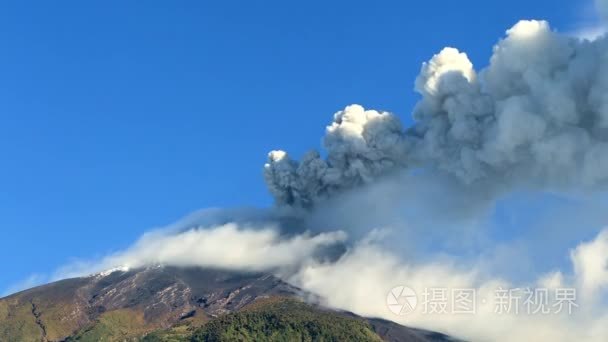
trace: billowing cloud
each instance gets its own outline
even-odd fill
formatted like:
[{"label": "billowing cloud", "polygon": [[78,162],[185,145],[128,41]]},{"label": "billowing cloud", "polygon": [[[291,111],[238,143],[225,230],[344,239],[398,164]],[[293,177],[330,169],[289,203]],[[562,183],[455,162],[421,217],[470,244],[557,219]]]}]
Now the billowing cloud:
[{"label": "billowing cloud", "polygon": [[78,262],[67,265],[57,272],[55,278],[75,277],[116,268],[125,269],[139,268],[154,265],[166,265],[186,267],[195,266],[245,271],[273,271],[284,268],[289,269],[309,259],[323,256],[333,247],[345,242],[346,234],[340,231],[326,232],[313,235],[306,233],[284,237],[276,227],[239,225],[233,222],[221,225],[215,226],[191,228],[178,232],[167,230],[160,230],[145,234],[132,246],[124,251],[112,254],[100,260],[91,262]]},{"label": "billowing cloud", "polygon": [[[573,271],[556,270],[540,275],[532,282],[519,282],[495,276],[482,256],[469,262],[462,263],[448,257],[433,260],[417,261],[409,260],[387,246],[386,239],[391,239],[380,231],[373,231],[347,248],[338,258],[322,258],[318,252],[324,248],[344,242],[345,233],[340,231],[312,235],[307,233],[281,237],[274,228],[247,228],[232,224],[188,230],[176,234],[152,233],[145,236],[125,251],[111,255],[97,262],[80,265],[79,272],[104,269],[115,265],[109,271],[154,265],[214,267],[233,270],[273,272],[288,282],[312,294],[325,305],[367,316],[388,319],[405,325],[439,331],[467,340],[506,342],[528,340],[570,341],[575,340],[603,342],[608,334],[608,311],[605,306],[608,295],[608,229],[601,232],[594,239],[580,244],[569,253]],[[559,313],[555,308],[555,298],[551,294],[547,303],[548,313],[528,313],[525,304],[526,292],[518,292],[517,310],[513,307],[500,313],[497,292],[503,290],[533,291],[541,289],[552,293],[559,289],[576,290],[572,313],[563,308]],[[387,294],[397,286],[406,286],[414,290],[418,303],[412,312],[402,315],[393,313],[387,303]],[[475,312],[467,314],[452,314],[451,290],[473,290],[476,302]],[[434,303],[446,303],[446,312],[432,312],[425,308],[425,294],[433,289],[446,291],[445,302],[435,299]],[[515,258],[510,261],[516,264],[521,260]]]},{"label": "billowing cloud", "polygon": [[507,36],[496,45],[488,67],[476,72],[465,53],[447,47],[423,65],[414,87],[422,97],[413,112],[415,124],[405,130],[395,114],[365,109],[358,105],[351,105],[335,114],[333,122],[327,127],[323,143],[328,156],[324,158],[317,152],[311,152],[298,162],[282,151],[271,152],[265,168],[265,179],[278,204],[309,207],[319,200],[341,191],[366,184],[397,170],[438,170],[454,176],[468,184],[479,182],[506,183],[516,185],[546,186],[550,188],[604,186],[608,180],[608,105],[605,94],[608,90],[608,37],[589,42],[557,33],[545,21],[522,21],[507,31]]},{"label": "billowing cloud", "polygon": [[341,231],[323,233],[313,236],[304,234],[291,237],[282,238],[276,229],[266,228],[261,229],[241,228],[234,224],[228,224],[208,229],[193,229],[172,235],[147,234],[131,248],[125,252],[113,256],[105,261],[108,265],[122,265],[128,267],[140,267],[153,264],[168,264],[178,266],[192,266],[215,267],[226,269],[265,271],[296,264],[314,256],[321,249],[344,241],[346,235]]},{"label": "billowing cloud", "polygon": [[[451,263],[409,263],[386,251],[381,245],[365,243],[356,246],[336,262],[325,263],[313,262],[303,267],[289,281],[324,298],[327,305],[352,311],[364,315],[384,318],[408,325],[441,331],[462,338],[475,341],[571,341],[575,340],[596,341],[605,341],[608,334],[608,311],[605,306],[608,280],[605,267],[608,262],[607,229],[594,240],[580,245],[573,250],[571,260],[575,267],[575,272],[566,276],[559,271],[541,275],[535,283],[514,283],[504,279],[495,278],[475,267],[464,267]],[[546,290],[548,294],[558,290],[568,290],[577,288],[572,314],[563,309],[559,314],[554,299],[549,299],[547,308],[551,313],[533,313],[536,307],[527,308],[525,291]],[[390,311],[387,305],[387,293],[396,286],[407,286],[415,291],[418,301],[415,311],[403,315],[398,315]],[[450,307],[452,290],[474,290],[477,303],[473,314],[453,314]],[[434,304],[444,303],[447,307],[445,313],[424,309],[424,293],[434,290],[446,290],[445,302],[435,299]],[[519,296],[525,299],[518,301],[518,313],[513,307],[508,311],[501,312],[497,309],[502,303],[497,294],[502,290],[519,290],[512,298]]]},{"label": "billowing cloud", "polygon": [[594,303],[598,298],[597,294],[608,289],[608,229],[600,233],[598,237],[593,241],[582,244],[570,253],[579,287],[583,293],[586,303]]},{"label": "billowing cloud", "polygon": [[[382,317],[410,325],[441,331],[468,339],[500,341],[541,340],[567,341],[576,339],[603,341],[607,335],[608,312],[605,308],[607,297],[608,232],[604,231],[593,240],[576,246],[571,252],[572,272],[557,270],[537,274],[531,282],[524,277],[504,278],[504,268],[541,270],[533,255],[542,250],[545,255],[567,255],[568,251],[554,249],[590,233],[584,225],[607,219],[595,205],[567,219],[557,212],[551,225],[511,236],[518,242],[499,242],[491,239],[486,218],[487,209],[509,193],[520,191],[576,192],[590,194],[604,193],[608,178],[608,48],[608,36],[586,41],[553,31],[546,21],[520,21],[506,32],[506,37],[497,43],[487,67],[477,71],[465,53],[453,48],[444,49],[423,64],[414,89],[422,96],[413,111],[414,126],[404,128],[396,115],[352,105],[335,114],[323,139],[324,154],[313,150],[298,161],[283,151],[272,151],[264,168],[265,180],[279,207],[305,208],[309,213],[307,223],[312,226],[342,227],[351,233],[351,248],[336,261],[322,262],[310,259],[288,280],[324,298],[328,305],[365,315]],[[386,295],[391,287],[405,284],[420,294],[428,287],[474,289],[484,301],[474,316],[413,314],[398,318],[386,308]],[[578,290],[580,308],[575,314],[541,315],[509,314],[496,316],[493,295],[497,288],[540,289],[574,288]],[[370,232],[378,233],[377,228],[397,231],[385,240],[368,239]],[[435,246],[434,253],[418,253],[426,246]]]},{"label": "billowing cloud", "polygon": [[268,187],[279,203],[296,204],[306,207],[312,206],[316,198],[372,181],[392,169],[405,166],[400,156],[406,154],[407,144],[403,139],[402,127],[398,119],[390,113],[367,110],[358,105],[352,105],[335,114],[333,123],[328,127],[324,142],[328,155],[326,160],[321,158],[318,152],[313,151],[305,155],[300,162],[292,161],[285,151],[274,151],[269,154],[269,161],[265,166],[264,174]]}]

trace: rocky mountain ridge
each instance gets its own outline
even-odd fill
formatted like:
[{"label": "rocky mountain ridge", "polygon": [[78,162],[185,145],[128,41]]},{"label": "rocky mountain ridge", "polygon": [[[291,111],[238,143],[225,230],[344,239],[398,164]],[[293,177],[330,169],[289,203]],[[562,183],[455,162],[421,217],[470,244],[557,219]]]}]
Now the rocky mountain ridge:
[{"label": "rocky mountain ridge", "polygon": [[[134,270],[117,270],[88,277],[68,279],[23,291],[0,299],[0,341],[93,341],[98,340],[115,341],[140,340],[158,331],[183,329],[182,340],[192,340],[196,329],[224,317],[230,317],[257,307],[256,316],[269,317],[268,312],[274,312],[273,320],[281,319],[281,315],[299,316],[300,312],[314,312],[306,318],[325,317],[330,320],[336,319],[344,324],[360,326],[365,332],[390,341],[435,341],[449,340],[446,336],[404,327],[387,321],[362,318],[352,314],[328,309],[301,301],[304,292],[270,274],[235,272],[211,269],[164,267],[157,266]],[[165,341],[176,341],[174,335]],[[277,312],[277,302],[282,304]],[[310,326],[310,321],[302,326]]]}]

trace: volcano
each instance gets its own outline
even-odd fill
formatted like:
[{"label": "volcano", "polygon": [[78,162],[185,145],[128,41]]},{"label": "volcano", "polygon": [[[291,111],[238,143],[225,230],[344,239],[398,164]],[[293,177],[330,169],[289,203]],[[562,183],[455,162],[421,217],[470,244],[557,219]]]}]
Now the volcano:
[{"label": "volcano", "polygon": [[446,335],[402,326],[385,320],[361,317],[348,312],[334,310],[320,305],[318,299],[270,274],[237,272],[213,269],[156,266],[132,270],[113,270],[86,277],[63,280],[27,290],[0,299],[0,341],[258,341],[262,340],[291,341],[454,341]]}]

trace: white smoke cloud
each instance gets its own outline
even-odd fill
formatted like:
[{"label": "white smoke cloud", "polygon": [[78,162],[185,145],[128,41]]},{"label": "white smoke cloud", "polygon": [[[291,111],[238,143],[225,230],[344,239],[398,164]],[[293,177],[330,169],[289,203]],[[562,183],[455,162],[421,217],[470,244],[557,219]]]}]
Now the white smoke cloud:
[{"label": "white smoke cloud", "polygon": [[[265,179],[278,205],[309,208],[312,223],[345,228],[356,236],[353,247],[337,261],[322,263],[311,261],[290,278],[292,282],[326,299],[328,305],[370,316],[377,316],[474,340],[510,341],[529,340],[576,340],[604,341],[608,335],[606,303],[608,248],[606,230],[590,242],[581,244],[570,253],[573,272],[555,271],[537,276],[534,282],[498,277],[504,267],[535,269],[534,254],[572,240],[577,228],[553,222],[552,229],[525,232],[516,243],[501,244],[486,237],[487,222],[483,220],[484,208],[491,206],[505,194],[521,189],[559,191],[603,191],[608,180],[608,71],[608,37],[585,41],[555,32],[545,21],[520,21],[495,47],[488,67],[477,72],[465,53],[447,47],[423,65],[414,87],[422,97],[414,109],[414,126],[404,129],[396,115],[352,105],[335,114],[323,140],[326,158],[313,151],[299,161],[293,160],[283,151],[272,152],[265,167]],[[572,316],[495,315],[492,300],[482,304],[474,317],[413,314],[404,318],[396,317],[386,309],[385,294],[396,285],[407,285],[421,292],[424,287],[473,288],[488,298],[497,287],[576,287],[581,295],[581,310]],[[360,240],[373,228],[395,229],[402,237],[383,242],[370,243]],[[465,237],[458,238],[443,218],[469,212],[456,220],[456,225],[476,227],[471,231],[457,229]],[[581,216],[573,216],[581,225],[592,217],[606,220],[601,209],[591,208]],[[424,182],[425,176],[439,183],[444,191],[432,199],[424,196],[433,189]],[[459,252],[471,247],[477,257],[463,258],[441,252],[455,248]],[[438,245],[437,256],[417,255],[420,245]],[[425,220],[407,211],[420,202],[418,210],[432,217]],[[456,203],[470,204],[470,211],[458,209]],[[395,240],[404,250],[395,249]]]},{"label": "white smoke cloud", "polygon": [[323,144],[328,156],[324,160],[317,151],[309,153],[300,162],[290,159],[287,153],[279,151],[272,152],[265,167],[265,179],[278,204],[310,207],[320,199],[341,191],[369,183],[396,170],[435,169],[455,176],[469,184],[484,181],[517,185],[523,183],[547,186],[554,189],[570,186],[603,186],[608,179],[608,102],[605,95],[608,90],[608,61],[608,38],[587,42],[552,31],[546,21],[522,21],[506,32],[507,36],[496,45],[488,67],[477,73],[466,55],[453,48],[446,48],[422,66],[415,88],[422,97],[414,110],[415,125],[404,131],[397,116],[390,113],[367,110],[358,105],[349,106],[334,115],[334,120],[327,128]]},{"label": "white smoke cloud", "polygon": [[[494,275],[481,258],[468,263],[459,263],[449,258],[433,261],[413,262],[402,257],[386,246],[384,239],[389,237],[374,231],[354,244],[337,260],[319,259],[314,256],[318,249],[344,242],[345,233],[338,231],[317,235],[305,234],[282,238],[274,228],[245,228],[230,224],[199,230],[189,230],[173,235],[158,233],[147,234],[133,246],[125,251],[110,256],[99,262],[86,265],[88,271],[119,265],[124,268],[162,264],[176,266],[197,266],[249,271],[271,271],[290,283],[321,297],[325,305],[366,316],[383,318],[410,326],[443,332],[456,337],[477,341],[493,341],[506,342],[526,340],[570,341],[575,340],[604,341],[608,334],[608,311],[605,306],[608,294],[608,228],[591,241],[582,243],[571,251],[570,256],[574,272],[556,271],[541,275],[533,283],[517,283]],[[524,307],[520,306],[521,312],[496,313],[497,302],[495,292],[499,289],[512,289],[541,288],[554,289],[567,287],[578,289],[577,306],[572,314],[524,314]],[[462,289],[475,289],[478,302],[475,314],[469,315],[425,313],[422,308],[423,294],[427,288]],[[419,305],[415,311],[403,316],[396,315],[389,310],[386,300],[389,291],[400,284],[416,290]],[[519,263],[515,257],[511,262]]]},{"label": "white smoke cloud", "polygon": [[[344,245],[347,238],[345,231],[328,231],[317,234],[313,233],[283,234],[277,227],[263,223],[244,223],[264,215],[246,215],[235,220],[240,223],[211,224],[198,228],[191,228],[188,223],[216,221],[198,213],[166,229],[146,234],[130,248],[93,262],[68,265],[55,274],[54,279],[85,275],[108,269],[134,268],[155,265],[212,267],[232,270],[273,272],[288,282],[323,298],[323,303],[331,307],[351,311],[360,315],[383,318],[410,326],[444,332],[453,336],[478,341],[503,341],[540,340],[569,341],[573,340],[604,341],[608,333],[608,312],[605,305],[608,299],[608,229],[601,232],[595,239],[580,244],[569,253],[574,271],[554,271],[539,275],[535,282],[520,282],[497,276],[496,267],[503,266],[482,253],[471,259],[463,259],[448,253],[422,259],[401,252],[423,242],[431,231],[412,231],[403,226],[392,226],[400,221],[387,222],[387,228],[399,228],[396,232],[368,228],[367,235],[359,231],[359,237],[350,236],[352,242],[338,258],[324,258],[324,249]],[[421,303],[424,289],[433,287],[449,289],[476,289],[479,306],[474,315],[441,314],[425,314],[421,309],[404,316],[398,316],[389,311],[385,297],[392,287],[404,285],[415,290]],[[554,288],[571,287],[578,289],[578,307],[573,315],[531,315],[510,313],[496,314],[495,290],[500,289],[536,287]],[[354,204],[367,197],[370,201],[381,198],[387,188],[374,186],[372,191],[357,192]],[[341,221],[342,213],[338,210],[336,217],[330,218],[326,211],[318,214],[344,224],[366,217],[365,213],[350,212],[350,216]],[[524,261],[519,253],[509,254],[507,261],[518,269]],[[392,245],[394,241],[411,241],[409,245]],[[444,240],[453,240],[455,235],[443,233]],[[432,198],[421,198],[427,207]],[[337,203],[330,203],[327,209],[338,208]],[[488,249],[500,248],[493,243]],[[389,211],[379,215],[392,215]],[[547,238],[540,243],[550,243]]]},{"label": "white smoke cloud", "polygon": [[594,241],[582,244],[570,254],[573,262],[574,270],[577,277],[578,285],[585,297],[586,303],[592,303],[598,299],[598,292],[605,291],[608,287],[608,229],[602,232]]},{"label": "white smoke cloud", "polygon": [[282,268],[291,268],[322,253],[324,249],[343,243],[347,235],[340,231],[320,233],[315,235],[305,233],[292,236],[283,236],[276,227],[258,227],[228,223],[223,225],[188,229],[180,232],[174,232],[170,230],[160,230],[144,234],[135,244],[126,250],[107,256],[100,261],[72,263],[63,267],[56,274],[54,278],[65,278],[82,276],[118,267],[129,269],[138,268],[154,265],[167,265],[185,267],[195,266],[247,271],[272,271]]},{"label": "white smoke cloud", "polygon": [[[571,341],[575,340],[596,341],[605,341],[608,336],[608,311],[605,306],[607,277],[606,264],[608,260],[607,229],[593,241],[581,244],[572,253],[571,259],[577,269],[571,277],[573,283],[566,283],[562,272],[555,272],[541,276],[535,284],[517,284],[497,278],[492,278],[475,267],[464,268],[448,263],[430,263],[412,264],[395,257],[380,245],[363,243],[355,247],[336,262],[308,264],[289,280],[295,284],[324,298],[327,305],[352,311],[362,315],[385,318],[407,325],[445,332],[454,336],[475,341]],[[582,284],[578,289],[583,298],[577,298],[578,307],[570,314],[524,314],[525,307],[521,305],[519,315],[514,311],[497,313],[496,289],[531,289],[540,288],[551,290],[576,286]],[[475,289],[478,302],[476,313],[471,315],[425,313],[421,304],[424,291],[429,288],[452,289]],[[389,311],[385,297],[392,288],[400,285],[408,286],[417,293],[419,306],[410,314],[399,316]]]},{"label": "white smoke cloud", "polygon": [[314,256],[321,248],[331,246],[345,240],[345,234],[339,231],[335,232],[322,233],[314,236],[304,234],[286,238],[282,238],[276,229],[265,228],[261,229],[241,228],[234,224],[227,224],[210,229],[193,229],[173,235],[146,235],[134,246],[127,251],[111,257],[104,262],[110,265],[121,265],[129,267],[141,267],[152,264],[168,264],[178,266],[191,266],[214,267],[228,269],[262,271],[294,265]]}]

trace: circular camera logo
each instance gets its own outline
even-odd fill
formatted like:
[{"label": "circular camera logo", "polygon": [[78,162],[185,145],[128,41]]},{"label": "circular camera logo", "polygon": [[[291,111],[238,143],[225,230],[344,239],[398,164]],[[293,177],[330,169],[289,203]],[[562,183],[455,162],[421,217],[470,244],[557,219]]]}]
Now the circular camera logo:
[{"label": "circular camera logo", "polygon": [[408,287],[404,286],[397,286],[390,291],[387,296],[386,302],[388,307],[390,311],[397,315],[405,315],[410,313],[414,311],[417,305],[417,297],[415,291]]}]

